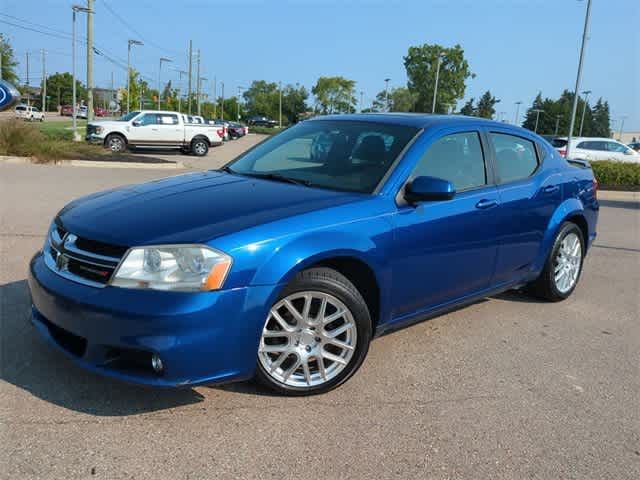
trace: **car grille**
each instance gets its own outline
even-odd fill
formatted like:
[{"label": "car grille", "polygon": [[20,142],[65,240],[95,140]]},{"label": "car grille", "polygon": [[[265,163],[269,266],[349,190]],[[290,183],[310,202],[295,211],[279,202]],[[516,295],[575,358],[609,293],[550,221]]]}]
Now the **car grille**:
[{"label": "car grille", "polygon": [[77,282],[93,286],[100,287],[107,285],[122,258],[127,250],[127,247],[118,246],[76,236],[56,224],[51,229],[48,236],[45,251],[45,262],[50,269],[64,277]]}]

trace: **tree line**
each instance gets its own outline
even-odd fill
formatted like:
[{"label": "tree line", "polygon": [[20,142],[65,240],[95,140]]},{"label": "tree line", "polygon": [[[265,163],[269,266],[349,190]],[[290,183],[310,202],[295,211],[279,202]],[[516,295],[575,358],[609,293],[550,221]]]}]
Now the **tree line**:
[{"label": "tree line", "polygon": [[[449,47],[436,44],[410,46],[403,60],[407,78],[407,85],[379,91],[369,107],[359,109],[366,112],[421,112],[452,113],[504,120],[496,117],[496,105],[502,101],[488,90],[478,99],[471,98],[456,111],[456,106],[464,98],[468,79],[475,77],[460,45]],[[200,96],[200,113],[206,117],[245,118],[258,115],[279,119],[281,111],[283,124],[295,123],[309,114],[353,113],[358,110],[356,81],[342,76],[321,76],[310,91],[298,84],[282,84],[256,79],[242,94],[241,98],[237,95],[209,97],[204,95]],[[130,109],[155,108],[159,96],[162,108],[196,112],[197,96],[193,91],[189,97],[169,80],[159,93],[135,70],[130,71],[130,98],[120,90],[121,110],[126,110],[127,101]],[[558,99],[544,98],[540,92],[525,112],[523,127],[544,134],[566,134],[569,126],[573,93],[565,89]],[[608,102],[601,98],[592,106],[579,97],[578,114],[574,135],[593,136],[610,136],[610,115]],[[67,71],[49,76],[46,81],[51,100],[47,106],[71,104],[72,77]],[[18,77],[15,70],[17,64],[11,46],[0,33],[0,53],[2,57],[2,77],[17,85]],[[86,87],[76,79],[77,101],[86,100]],[[434,102],[436,76],[438,80],[437,94]],[[311,94],[314,100],[310,105]]]}]

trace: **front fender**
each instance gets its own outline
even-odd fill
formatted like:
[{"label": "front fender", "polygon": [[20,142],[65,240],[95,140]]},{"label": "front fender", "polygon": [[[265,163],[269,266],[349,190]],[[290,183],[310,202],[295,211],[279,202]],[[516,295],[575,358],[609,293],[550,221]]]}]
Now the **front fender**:
[{"label": "front fender", "polygon": [[532,271],[539,272],[544,268],[544,264],[552,247],[559,229],[562,224],[569,218],[576,215],[584,216],[584,207],[580,200],[573,198],[569,198],[559,205],[550,219],[545,232],[541,245],[540,250],[532,266]]},{"label": "front fender", "polygon": [[256,271],[251,285],[286,284],[299,272],[310,266],[331,258],[342,257],[350,257],[361,261],[369,266],[376,276],[379,284],[381,280],[380,273],[387,268],[387,261],[379,253],[381,248],[371,238],[350,232],[338,231],[326,231],[322,232],[311,232],[294,238],[271,251],[270,255]]}]

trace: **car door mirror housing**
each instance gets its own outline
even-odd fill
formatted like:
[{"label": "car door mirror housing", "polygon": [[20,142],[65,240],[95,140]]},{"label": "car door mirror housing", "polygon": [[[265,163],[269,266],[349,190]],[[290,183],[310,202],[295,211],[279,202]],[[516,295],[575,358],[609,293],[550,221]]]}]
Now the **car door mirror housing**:
[{"label": "car door mirror housing", "polygon": [[411,204],[421,201],[440,201],[452,199],[455,195],[455,188],[452,182],[438,177],[420,176],[415,178],[409,183],[405,187],[404,197],[407,202]]},{"label": "car door mirror housing", "polygon": [[139,121],[133,121],[132,124],[134,127],[137,127],[141,125],[141,122]]},{"label": "car door mirror housing", "polygon": [[627,155],[634,155],[634,151],[632,149],[628,149],[624,151],[624,154]]}]

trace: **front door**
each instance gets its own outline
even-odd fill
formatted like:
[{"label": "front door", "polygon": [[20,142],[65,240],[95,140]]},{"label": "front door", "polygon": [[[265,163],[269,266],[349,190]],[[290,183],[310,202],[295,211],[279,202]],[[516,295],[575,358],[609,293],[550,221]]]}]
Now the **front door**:
[{"label": "front door", "polygon": [[488,288],[493,272],[497,255],[496,210],[500,209],[497,190],[490,180],[479,131],[462,131],[444,135],[432,142],[426,149],[410,177],[425,176],[439,177],[451,181],[458,192],[452,200],[422,202],[417,205],[402,205],[394,217],[395,231],[392,271],[392,299],[396,308],[392,315],[396,320],[458,300]]}]

